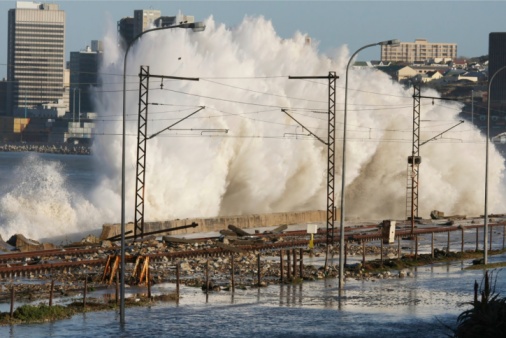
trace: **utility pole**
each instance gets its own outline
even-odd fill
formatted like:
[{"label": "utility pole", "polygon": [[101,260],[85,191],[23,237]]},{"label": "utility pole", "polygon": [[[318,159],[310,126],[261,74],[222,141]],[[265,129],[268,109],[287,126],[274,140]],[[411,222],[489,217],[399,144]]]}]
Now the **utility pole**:
[{"label": "utility pole", "polygon": [[414,227],[415,217],[418,217],[418,197],[419,191],[418,187],[419,179],[419,166],[421,162],[421,158],[419,154],[420,140],[420,87],[418,84],[414,84],[413,89],[413,120],[412,149],[411,156],[408,156],[408,165],[411,167],[408,170],[408,179],[407,196],[411,203],[407,206],[410,208],[411,232],[412,237],[414,233]]},{"label": "utility pole", "polygon": [[335,178],[335,98],[336,100],[335,84],[338,77],[335,72],[331,71],[327,76],[289,76],[289,79],[328,79],[329,84],[328,87],[328,138],[326,142],[317,137],[286,112],[286,110],[281,110],[284,112],[302,126],[306,130],[327,146],[328,153],[327,170],[327,211],[326,222],[327,230],[326,245],[325,272],[327,267],[330,247],[334,242],[334,224],[336,216],[335,203],[334,204],[335,196],[334,190]]},{"label": "utility pole", "polygon": [[413,83],[414,92],[413,93],[413,139],[411,156],[408,156],[408,171],[407,194],[407,206],[410,210],[411,230],[411,237],[414,237],[414,228],[415,218],[418,218],[419,176],[419,166],[421,162],[421,158],[419,150],[420,146],[430,141],[461,124],[463,121],[428,140],[420,144],[420,117],[421,109],[420,102],[422,98],[432,99],[433,105],[435,100],[459,101],[456,99],[427,96],[422,96],[421,93],[420,84]]},{"label": "utility pole", "polygon": [[153,75],[149,73],[149,66],[141,66],[139,76],[140,80],[139,87],[139,100],[138,129],[136,178],[135,211],[135,215],[134,238],[141,237],[142,239],[144,232],[144,204],[145,182],[145,175],[147,144],[148,102],[149,86],[149,78],[151,77],[164,79],[164,78],[188,80],[193,81],[198,81],[198,78],[185,78],[160,75]]},{"label": "utility pole", "polygon": [[[171,128],[183,121],[199,112],[206,107],[202,106],[198,109],[185,117],[155,133],[147,137],[148,112],[149,98],[149,78],[186,80],[193,81],[199,81],[199,78],[191,78],[149,74],[149,66],[141,66],[139,76],[140,80],[139,89],[139,100],[138,131],[137,156],[135,193],[135,213],[134,238],[143,238],[144,234],[144,210],[146,170],[147,141],[157,136],[167,130],[176,130]],[[197,129],[183,129],[186,130],[206,132],[228,132],[228,129]],[[159,104],[152,103],[154,106]],[[163,88],[163,83],[160,87]]]}]

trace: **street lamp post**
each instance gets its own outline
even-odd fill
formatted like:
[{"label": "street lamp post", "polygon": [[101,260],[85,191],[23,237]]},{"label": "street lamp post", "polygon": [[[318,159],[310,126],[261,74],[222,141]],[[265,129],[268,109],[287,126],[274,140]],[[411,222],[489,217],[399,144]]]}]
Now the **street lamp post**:
[{"label": "street lamp post", "polygon": [[484,264],[488,264],[488,202],[488,183],[489,161],[489,153],[490,131],[490,111],[491,105],[490,101],[491,95],[491,87],[493,80],[497,74],[506,68],[506,66],[503,66],[496,71],[489,79],[488,87],[487,102],[488,106],[487,111],[487,129],[486,142],[485,181],[485,188],[484,211]]},{"label": "street lamp post", "polygon": [[122,128],[122,170],[121,193],[121,245],[120,254],[121,258],[120,267],[120,323],[125,325],[125,175],[126,127],[126,81],[127,59],[128,53],[132,45],[142,36],[150,32],[175,28],[182,28],[191,29],[196,32],[205,30],[205,24],[202,22],[196,22],[194,23],[182,23],[177,25],[160,27],[146,30],[137,35],[129,42],[125,51],[124,59],[123,78],[123,102],[122,113],[123,117]]},{"label": "street lamp post", "polygon": [[344,116],[343,127],[342,174],[341,192],[340,231],[340,244],[339,267],[339,289],[343,289],[344,285],[344,247],[345,243],[344,238],[344,222],[345,214],[344,210],[345,204],[345,178],[346,156],[346,142],[347,120],[347,104],[348,82],[348,76],[350,64],[356,55],[361,51],[367,48],[380,45],[381,46],[385,45],[396,46],[400,44],[399,40],[395,39],[369,44],[362,47],[352,54],[346,67],[345,84]]}]

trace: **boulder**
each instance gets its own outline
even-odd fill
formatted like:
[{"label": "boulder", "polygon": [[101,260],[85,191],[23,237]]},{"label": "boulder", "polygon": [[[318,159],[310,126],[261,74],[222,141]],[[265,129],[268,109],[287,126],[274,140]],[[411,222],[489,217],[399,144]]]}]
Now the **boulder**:
[{"label": "boulder", "polygon": [[43,250],[53,249],[56,247],[50,243],[41,243],[35,240],[27,239],[24,235],[20,234],[15,234],[6,242],[22,252],[34,251]]}]

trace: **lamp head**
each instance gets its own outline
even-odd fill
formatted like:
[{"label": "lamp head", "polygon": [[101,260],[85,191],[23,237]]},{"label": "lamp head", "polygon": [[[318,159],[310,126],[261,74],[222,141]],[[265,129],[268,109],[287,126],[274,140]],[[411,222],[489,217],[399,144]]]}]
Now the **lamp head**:
[{"label": "lamp head", "polygon": [[389,40],[383,41],[378,43],[378,45],[388,45],[394,47],[396,47],[400,45],[400,41],[397,39],[391,39],[393,40]]},{"label": "lamp head", "polygon": [[206,27],[204,23],[202,22],[196,22],[194,23],[190,23],[188,28],[190,28],[195,32],[199,32],[204,31]]}]

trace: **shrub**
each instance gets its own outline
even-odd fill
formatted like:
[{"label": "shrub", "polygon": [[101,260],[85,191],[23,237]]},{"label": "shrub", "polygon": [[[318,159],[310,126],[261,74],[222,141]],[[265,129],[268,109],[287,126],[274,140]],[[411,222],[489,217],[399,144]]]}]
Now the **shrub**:
[{"label": "shrub", "polygon": [[495,281],[491,287],[490,280],[492,277],[486,272],[484,278],[484,285],[483,289],[480,288],[479,292],[482,300],[478,300],[478,284],[475,280],[474,291],[474,301],[469,303],[473,307],[460,314],[457,320],[458,325],[454,336],[460,338],[465,338],[478,337],[482,338],[493,337],[503,337],[506,331],[506,298],[500,297],[495,291]]},{"label": "shrub", "polygon": [[69,311],[66,307],[60,305],[50,306],[43,304],[37,305],[24,305],[17,308],[13,313],[13,317],[24,322],[36,322],[57,320],[59,319],[68,318],[72,315],[73,311]]}]

